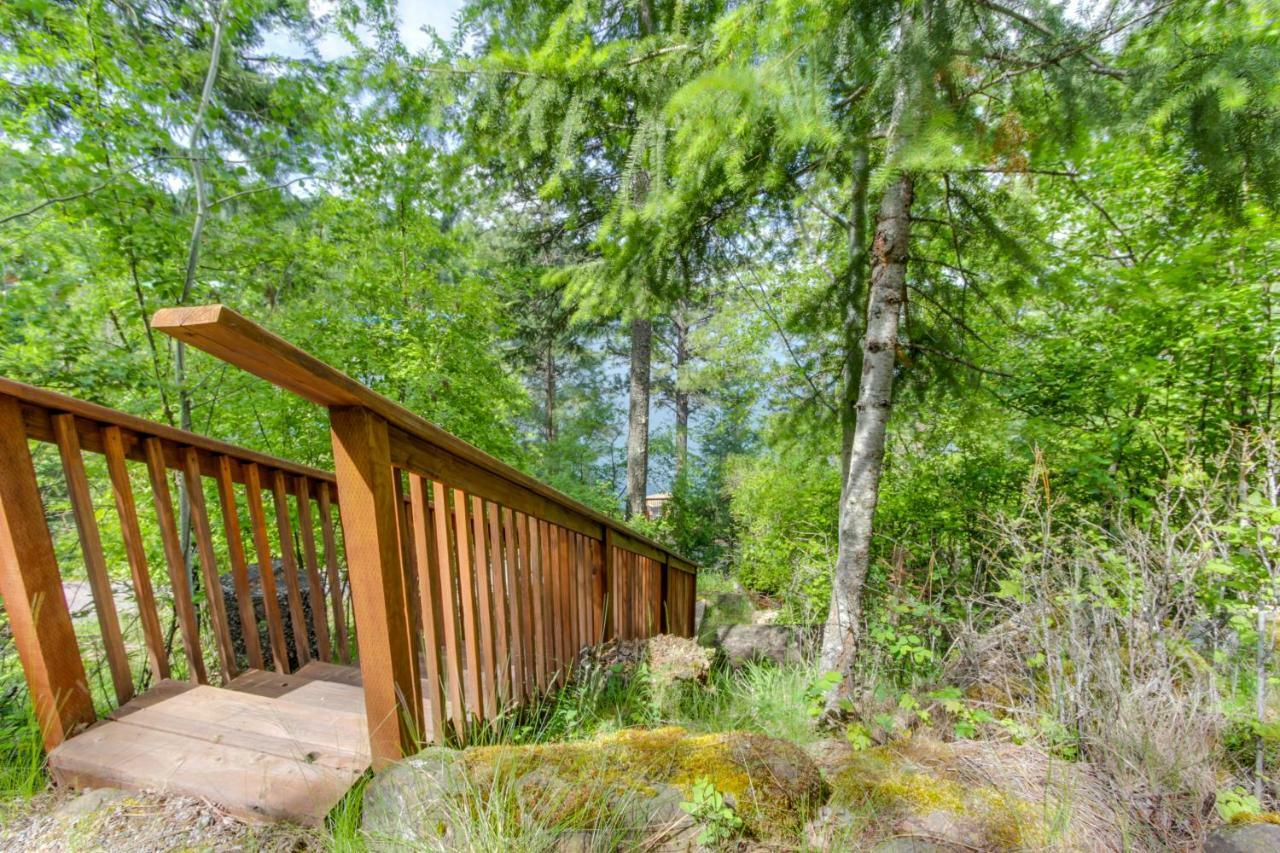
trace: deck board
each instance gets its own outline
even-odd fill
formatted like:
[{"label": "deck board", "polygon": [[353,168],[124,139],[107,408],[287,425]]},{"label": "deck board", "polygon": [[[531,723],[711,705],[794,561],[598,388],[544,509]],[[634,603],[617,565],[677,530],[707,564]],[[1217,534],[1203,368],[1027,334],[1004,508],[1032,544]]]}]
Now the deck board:
[{"label": "deck board", "polygon": [[51,751],[48,764],[56,782],[74,787],[117,787],[202,797],[243,819],[287,820],[317,825],[369,766],[369,742],[361,687],[353,683],[349,668],[326,665],[310,669],[311,677],[249,671],[222,689],[166,680],[111,713],[109,717]]}]

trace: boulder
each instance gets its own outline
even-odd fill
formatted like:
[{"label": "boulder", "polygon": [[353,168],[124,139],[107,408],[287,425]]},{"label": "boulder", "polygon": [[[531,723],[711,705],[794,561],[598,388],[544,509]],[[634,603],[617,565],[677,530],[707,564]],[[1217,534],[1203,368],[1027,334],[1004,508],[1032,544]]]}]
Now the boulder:
[{"label": "boulder", "polygon": [[465,770],[459,761],[460,753],[450,749],[431,747],[381,772],[364,789],[362,827],[374,849],[397,846],[421,849],[426,848],[462,849],[464,845],[457,832],[458,817],[467,817],[465,804],[468,782]]},{"label": "boulder", "polygon": [[1280,825],[1264,822],[1241,822],[1220,826],[1209,833],[1205,840],[1203,848],[1204,853],[1272,853],[1280,850]]},{"label": "boulder", "polygon": [[767,840],[786,837],[797,830],[806,806],[820,802],[826,791],[820,774],[801,749],[790,743],[751,733],[691,734],[677,727],[651,730],[628,729],[589,741],[522,746],[473,747],[460,751],[431,748],[376,776],[365,791],[364,827],[372,842],[385,847],[465,849],[469,846],[456,815],[474,823],[519,827],[522,834],[553,839],[556,849],[639,847],[676,853],[694,849],[701,827],[681,807],[701,780],[710,781],[733,805],[747,835]]},{"label": "boulder", "polygon": [[739,625],[723,625],[715,630],[711,645],[720,651],[729,665],[737,667],[751,661],[769,661],[781,665],[802,663],[815,649],[818,629],[808,626],[768,624],[760,625]]},{"label": "boulder", "polygon": [[916,851],[1010,851],[1051,847],[1074,850],[1123,850],[1127,818],[1115,813],[1112,794],[1084,762],[1060,762],[1035,746],[979,741],[940,742],[921,731],[887,744],[849,751],[843,760],[834,742],[811,745],[811,754],[827,764],[831,798],[804,828],[811,847],[826,850],[873,850],[889,853]]},{"label": "boulder", "polygon": [[[248,665],[247,653],[233,578],[229,573],[221,576],[220,581],[226,607],[227,620],[237,658],[244,668]],[[299,665],[294,631],[288,601],[288,593],[282,561],[273,560],[273,571],[277,601],[281,614],[286,645],[291,669],[296,669]],[[267,627],[261,576],[257,563],[248,565],[248,576],[260,645],[264,659],[269,663],[272,657]],[[314,631],[309,581],[306,572],[299,570],[298,579],[304,614],[307,622],[306,629],[307,641],[313,658],[317,656],[318,650]]]}]

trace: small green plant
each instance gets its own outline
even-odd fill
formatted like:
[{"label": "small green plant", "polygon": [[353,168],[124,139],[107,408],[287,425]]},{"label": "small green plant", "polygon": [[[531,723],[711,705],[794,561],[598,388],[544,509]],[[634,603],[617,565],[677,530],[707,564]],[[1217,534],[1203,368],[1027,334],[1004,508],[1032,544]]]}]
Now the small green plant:
[{"label": "small green plant", "polygon": [[1258,814],[1261,810],[1261,805],[1257,797],[1247,793],[1244,788],[1238,787],[1217,791],[1215,799],[1215,808],[1223,821],[1230,823],[1240,818]]},{"label": "small green plant", "polygon": [[841,678],[840,672],[828,671],[820,675],[807,686],[804,696],[810,717],[817,717],[823,712],[826,695],[840,684]]},{"label": "small green plant", "polygon": [[871,746],[873,742],[870,732],[866,725],[859,723],[851,723],[846,727],[845,736],[847,741],[856,752],[867,748]]},{"label": "small green plant", "polygon": [[690,800],[681,803],[681,808],[702,825],[697,841],[702,845],[713,847],[718,846],[732,838],[742,827],[742,821],[711,781],[705,778],[698,778],[693,787]]}]

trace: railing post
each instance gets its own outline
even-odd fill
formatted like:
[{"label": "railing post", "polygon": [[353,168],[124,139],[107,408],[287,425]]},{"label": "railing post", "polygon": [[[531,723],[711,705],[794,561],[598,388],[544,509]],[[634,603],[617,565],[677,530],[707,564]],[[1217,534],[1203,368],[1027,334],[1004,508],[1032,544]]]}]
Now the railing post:
[{"label": "railing post", "polygon": [[670,552],[664,552],[660,573],[660,603],[659,634],[669,633],[669,604],[670,598],[669,593],[670,587],[669,583],[670,571]]},{"label": "railing post", "polygon": [[64,594],[18,401],[3,395],[0,404],[0,588],[47,751],[51,750],[73,734],[79,725],[93,723],[95,715],[79,650]]},{"label": "railing post", "polygon": [[619,636],[619,604],[617,595],[616,570],[613,553],[613,533],[611,528],[606,525],[603,530],[602,543],[603,557],[602,561],[603,573],[602,593],[606,604],[604,614],[606,626],[604,640],[610,640]]},{"label": "railing post", "polygon": [[418,750],[424,731],[422,695],[411,604],[405,597],[406,586],[399,534],[399,524],[387,422],[363,407],[331,407],[330,416],[340,513],[345,537],[351,591],[374,770],[378,770]]}]

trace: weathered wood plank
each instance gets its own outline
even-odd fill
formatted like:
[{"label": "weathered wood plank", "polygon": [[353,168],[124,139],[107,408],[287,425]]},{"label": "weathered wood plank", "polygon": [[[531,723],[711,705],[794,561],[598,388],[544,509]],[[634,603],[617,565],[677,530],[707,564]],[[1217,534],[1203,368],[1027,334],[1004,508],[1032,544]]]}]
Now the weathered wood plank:
[{"label": "weathered wood plank", "polygon": [[[308,599],[311,606],[312,622],[316,636],[318,655],[321,661],[331,661],[332,657],[326,601],[319,567],[315,542],[315,532],[311,507],[311,487],[307,478],[299,478],[296,487],[299,536],[301,540],[305,568],[308,579]],[[322,484],[321,489],[328,488]]]},{"label": "weathered wood plank", "polygon": [[463,675],[467,709],[483,720],[484,714],[480,684],[480,660],[478,651],[474,567],[472,562],[467,513],[468,501],[464,491],[453,489],[453,526],[458,569],[458,585],[461,608],[464,648],[465,669]]},{"label": "weathered wood plank", "polygon": [[352,770],[339,770],[316,763],[264,753],[252,748],[193,739],[185,733],[180,734],[134,725],[127,720],[106,722],[63,744],[50,754],[49,765],[54,779],[61,785],[76,787],[119,787],[212,799],[229,813],[247,820],[288,820],[317,826],[362,773]]},{"label": "weathered wood plank", "polygon": [[208,680],[199,639],[199,632],[190,583],[179,537],[168,480],[167,467],[164,462],[160,440],[150,436],[144,442],[147,455],[147,465],[158,524],[182,640],[192,678],[200,684],[206,684]]},{"label": "weathered wood plank", "polygon": [[221,672],[224,683],[239,673],[225,608],[225,601],[222,591],[197,453],[194,448],[186,448],[184,476],[189,499],[192,526],[204,582],[209,619],[215,636]]},{"label": "weathered wood plank", "polygon": [[409,478],[411,522],[415,530],[414,543],[417,554],[418,585],[424,654],[427,666],[425,679],[425,709],[435,741],[441,744],[445,730],[443,720],[444,705],[443,674],[440,656],[442,637],[438,551],[435,547],[428,494],[428,485],[422,476],[411,474]]},{"label": "weathered wood plank", "polygon": [[414,640],[414,626],[409,622],[410,606],[404,599],[405,590],[394,486],[386,421],[364,408],[333,408],[330,413],[336,472],[354,608],[359,633],[360,661],[369,726],[373,767],[376,771],[417,751],[425,726],[420,690],[419,658]]},{"label": "weathered wood plank", "polygon": [[106,426],[102,431],[104,452],[127,560],[130,566],[131,578],[151,671],[156,680],[170,678],[170,667],[151,580],[145,546],[138,521],[137,510],[122,444],[121,429],[115,426]]},{"label": "weathered wood plank", "polygon": [[94,711],[47,524],[18,403],[12,398],[0,396],[0,521],[0,589],[46,748],[53,749],[73,734],[77,728],[94,721]]},{"label": "weathered wood plank", "polygon": [[466,738],[466,724],[462,685],[463,665],[462,661],[457,583],[458,574],[447,489],[439,480],[432,483],[434,537],[438,558],[437,576],[441,585],[441,610],[448,680],[448,710],[459,741]]},{"label": "weathered wood plank", "polygon": [[548,682],[548,662],[544,606],[545,581],[543,575],[543,550],[540,536],[541,526],[538,519],[526,516],[529,532],[530,586],[531,611],[533,623],[533,635],[532,650],[537,687],[539,691],[544,690]]},{"label": "weathered wood plank", "polygon": [[330,596],[339,653],[343,663],[348,663],[352,660],[342,587],[330,498],[331,485],[326,484],[317,489],[318,506],[320,515],[324,555]]},{"label": "weathered wood plank", "polygon": [[133,681],[117,613],[98,525],[73,415],[61,414],[53,416],[53,424],[87,575],[92,592],[98,622],[117,700],[122,705],[133,697]]},{"label": "weathered wood plank", "polygon": [[510,555],[510,545],[503,540],[500,518],[500,506],[489,501],[485,507],[490,559],[493,579],[493,595],[495,603],[495,651],[496,667],[499,674],[498,689],[500,703],[505,706],[513,697],[510,662],[514,647],[508,628],[513,608],[507,583]]},{"label": "weathered wood plank", "polygon": [[[498,702],[498,683],[500,679],[496,652],[494,600],[492,594],[493,567],[490,562],[486,540],[484,520],[484,505],[482,499],[472,495],[468,507],[468,519],[474,545],[474,556],[479,638],[478,642],[479,668],[485,705],[483,716],[487,718],[495,718],[500,710]],[[493,556],[495,561],[502,559],[500,553]]]},{"label": "weathered wood plank", "polygon": [[257,627],[258,623],[253,606],[242,533],[234,491],[234,470],[235,463],[230,456],[218,456],[216,480],[232,578],[236,596],[242,634],[249,666],[256,669],[263,669],[263,659]]},{"label": "weathered wood plank", "polygon": [[299,666],[304,665],[311,660],[309,634],[301,596],[298,568],[284,474],[277,469],[272,472],[272,491],[279,548],[285,582],[291,631]]},{"label": "weathered wood plank", "polygon": [[246,503],[249,514],[253,541],[257,558],[264,610],[274,667],[278,673],[286,674],[291,670],[283,626],[283,619],[279,606],[265,512],[262,499],[261,473],[256,463],[244,465]]}]

